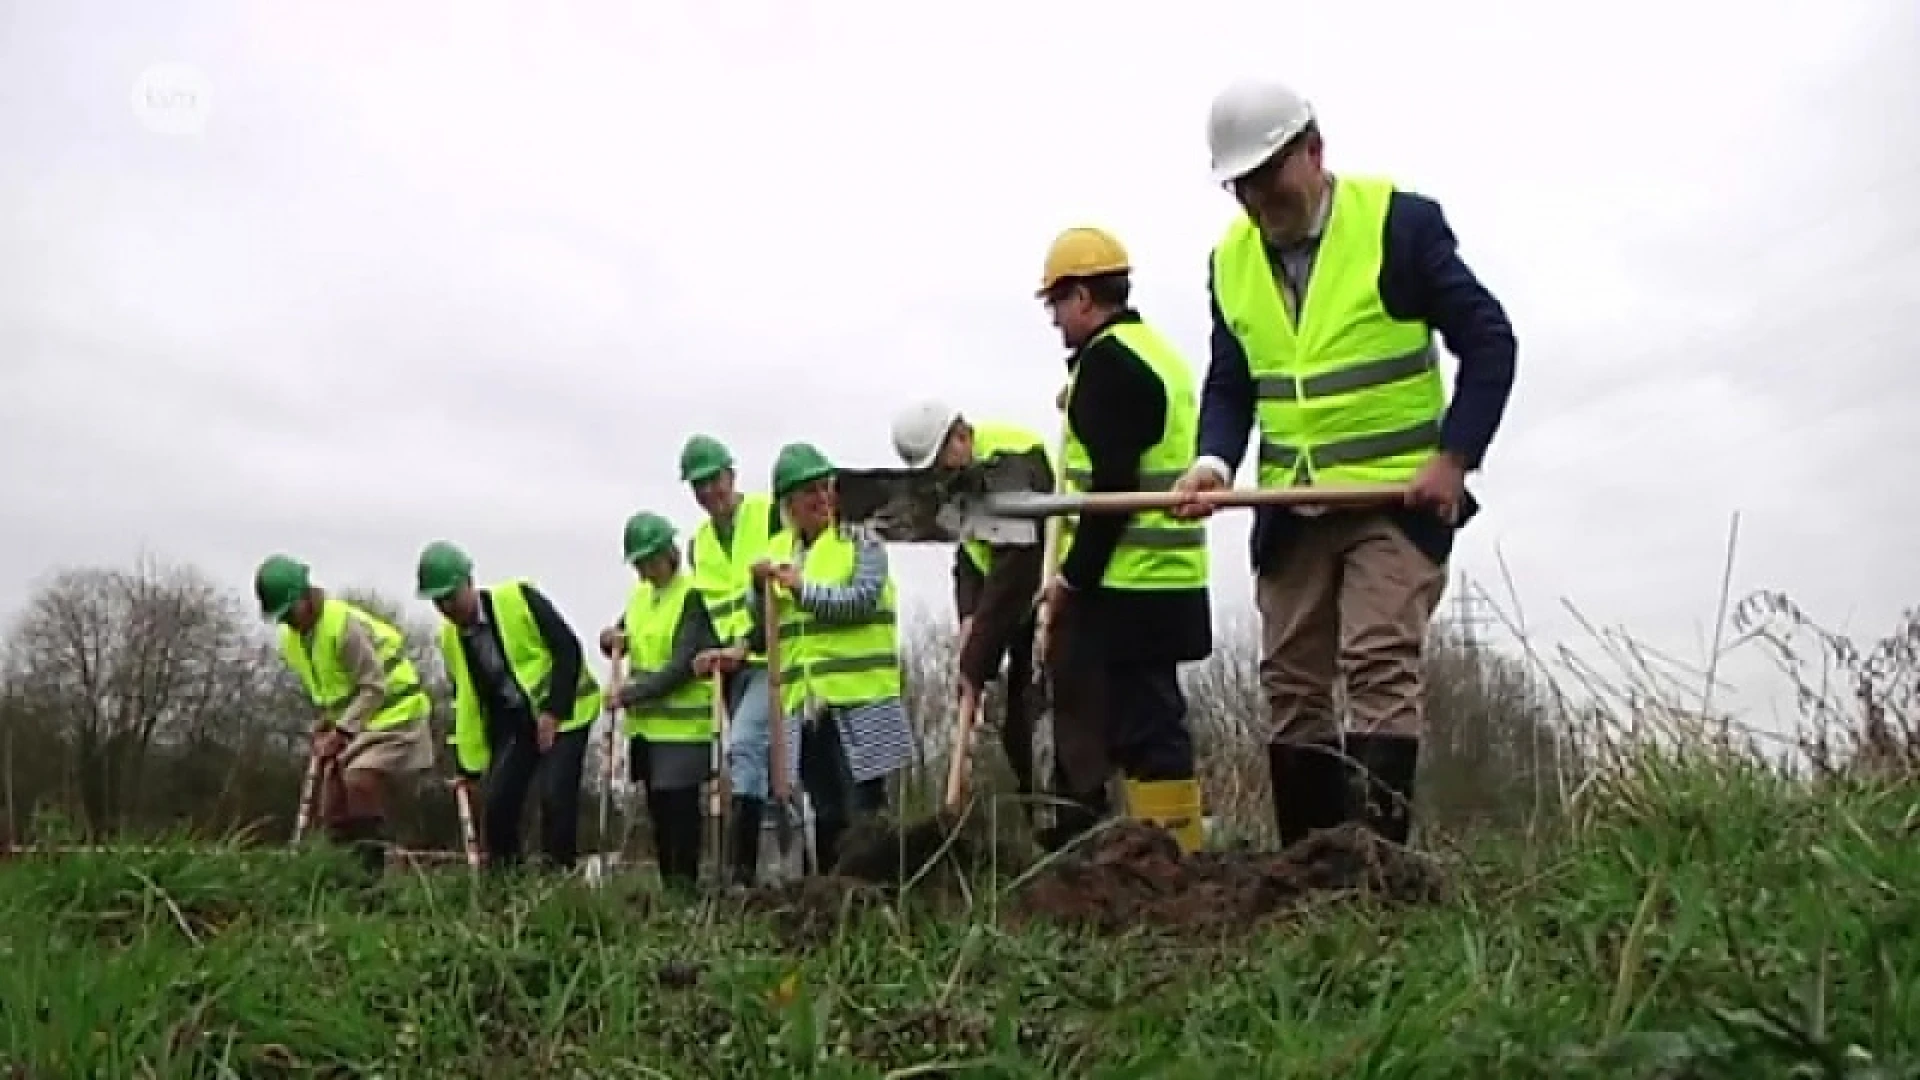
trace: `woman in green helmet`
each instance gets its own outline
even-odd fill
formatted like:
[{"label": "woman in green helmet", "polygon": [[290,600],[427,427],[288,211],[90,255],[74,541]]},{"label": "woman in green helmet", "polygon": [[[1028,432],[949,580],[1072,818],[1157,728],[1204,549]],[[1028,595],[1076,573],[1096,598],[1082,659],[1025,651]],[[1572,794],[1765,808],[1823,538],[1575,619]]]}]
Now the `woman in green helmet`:
[{"label": "woman in green helmet", "polygon": [[665,886],[685,893],[696,887],[703,846],[701,786],[711,771],[714,683],[695,673],[695,657],[720,645],[701,595],[683,566],[672,525],[660,514],[643,511],[630,517],[624,531],[623,555],[638,577],[620,621],[601,636],[613,653],[626,655],[628,679],[613,692],[612,705],[626,713],[631,783],[645,785],[659,871]]},{"label": "woman in green helmet", "polygon": [[886,810],[886,779],[913,759],[915,742],[902,697],[896,594],[884,545],[867,534],[841,526],[836,518],[835,467],[816,447],[797,442],[779,451],[773,472],[773,488],[785,525],[768,543],[766,556],[754,563],[753,627],[746,647],[758,651],[765,647],[764,598],[770,589],[778,604],[780,707],[788,725],[801,727],[798,773],[815,811],[815,869],[830,872],[838,861],[840,838],[859,816]]}]

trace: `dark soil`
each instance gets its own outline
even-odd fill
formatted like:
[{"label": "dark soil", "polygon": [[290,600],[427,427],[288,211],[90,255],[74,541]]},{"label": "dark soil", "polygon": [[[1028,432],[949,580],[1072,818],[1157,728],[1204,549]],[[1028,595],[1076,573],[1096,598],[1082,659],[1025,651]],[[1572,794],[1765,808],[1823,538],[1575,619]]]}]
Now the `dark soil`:
[{"label": "dark soil", "polygon": [[778,885],[755,888],[740,895],[739,902],[743,912],[768,916],[782,945],[803,950],[824,944],[832,939],[844,921],[853,919],[884,902],[885,895],[879,888],[854,879],[837,876],[809,876]]},{"label": "dark soil", "polygon": [[[1245,932],[1315,896],[1365,895],[1387,903],[1412,904],[1437,902],[1447,893],[1444,879],[1429,857],[1386,842],[1357,825],[1321,833],[1281,853],[1202,852],[1183,857],[1171,835],[1152,826],[1120,821],[1031,878],[1010,901],[1010,917],[1015,923],[1046,922],[1106,934],[1152,929],[1182,935]],[[740,900],[747,911],[770,916],[782,942],[802,950],[830,939],[844,921],[889,901],[891,888],[843,874],[807,878],[745,893]]]},{"label": "dark soil", "polygon": [[1202,852],[1183,857],[1171,836],[1160,829],[1133,823],[1121,823],[1090,839],[1084,854],[1068,856],[1042,872],[1012,900],[1017,921],[1047,921],[1107,933],[1149,928],[1180,932],[1246,930],[1315,894],[1362,893],[1393,903],[1428,903],[1441,899],[1445,886],[1437,869],[1426,857],[1383,841],[1356,825],[1321,833],[1280,854]]}]

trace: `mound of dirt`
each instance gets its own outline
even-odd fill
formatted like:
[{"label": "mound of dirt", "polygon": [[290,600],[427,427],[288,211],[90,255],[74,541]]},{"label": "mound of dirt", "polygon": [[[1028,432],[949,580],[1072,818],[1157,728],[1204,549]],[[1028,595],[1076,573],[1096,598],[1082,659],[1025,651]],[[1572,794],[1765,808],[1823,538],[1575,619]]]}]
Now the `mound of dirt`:
[{"label": "mound of dirt", "polygon": [[1172,837],[1161,829],[1124,821],[1090,839],[1084,854],[1068,856],[1040,873],[1012,900],[1017,920],[1043,920],[1111,934],[1136,929],[1200,932],[1249,928],[1316,893],[1360,892],[1398,903],[1432,903],[1444,895],[1444,881],[1431,860],[1386,842],[1355,824],[1320,833],[1280,854],[1201,852],[1183,857]]}]

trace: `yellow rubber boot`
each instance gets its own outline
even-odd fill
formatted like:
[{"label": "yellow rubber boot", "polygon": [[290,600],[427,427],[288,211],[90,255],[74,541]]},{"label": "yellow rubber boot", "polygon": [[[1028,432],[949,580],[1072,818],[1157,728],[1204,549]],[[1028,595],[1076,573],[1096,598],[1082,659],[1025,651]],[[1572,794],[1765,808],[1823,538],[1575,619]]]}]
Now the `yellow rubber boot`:
[{"label": "yellow rubber boot", "polygon": [[1164,828],[1173,835],[1183,854],[1190,854],[1201,849],[1204,842],[1204,834],[1200,785],[1197,779],[1146,782],[1127,780],[1125,785],[1129,816],[1136,820]]}]

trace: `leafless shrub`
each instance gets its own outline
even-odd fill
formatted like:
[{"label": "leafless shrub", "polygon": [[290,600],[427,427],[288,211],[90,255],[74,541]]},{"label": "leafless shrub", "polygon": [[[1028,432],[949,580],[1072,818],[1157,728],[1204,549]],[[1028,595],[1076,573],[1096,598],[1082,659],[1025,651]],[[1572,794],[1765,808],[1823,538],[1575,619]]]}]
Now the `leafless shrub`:
[{"label": "leafless shrub", "polygon": [[1862,650],[1855,642],[1818,624],[1783,592],[1761,590],[1750,595],[1733,611],[1733,625],[1746,637],[1763,647],[1792,684],[1800,718],[1796,741],[1802,762],[1817,776],[1828,779],[1854,775],[1911,777],[1920,772],[1920,619],[1920,609],[1906,609],[1893,631]]}]

